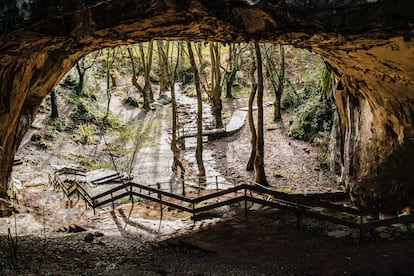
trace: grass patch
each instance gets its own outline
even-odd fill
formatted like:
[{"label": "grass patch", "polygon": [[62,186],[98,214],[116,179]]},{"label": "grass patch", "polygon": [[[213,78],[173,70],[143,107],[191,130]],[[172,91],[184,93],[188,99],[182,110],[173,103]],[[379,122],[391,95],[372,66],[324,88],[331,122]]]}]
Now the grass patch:
[{"label": "grass patch", "polygon": [[95,132],[95,126],[91,124],[82,124],[76,129],[75,129],[73,137],[73,140],[82,144],[91,144],[95,142],[94,136]]}]

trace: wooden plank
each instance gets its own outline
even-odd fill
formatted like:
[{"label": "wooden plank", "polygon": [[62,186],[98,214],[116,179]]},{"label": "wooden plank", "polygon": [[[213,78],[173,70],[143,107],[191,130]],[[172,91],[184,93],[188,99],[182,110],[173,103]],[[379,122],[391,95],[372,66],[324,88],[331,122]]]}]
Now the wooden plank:
[{"label": "wooden plank", "polygon": [[228,188],[228,189],[217,192],[203,196],[193,199],[194,204],[195,203],[199,203],[203,201],[221,196],[228,194],[234,193],[241,190],[243,190],[245,189],[241,186],[235,186],[237,187]]},{"label": "wooden plank", "polygon": [[162,203],[164,205],[177,209],[187,212],[192,213],[192,209],[176,204],[167,201],[161,200],[161,201],[157,198],[152,197],[147,195],[141,194],[133,191],[131,194],[134,196],[140,197],[150,201],[158,203]]},{"label": "wooden plank", "polygon": [[253,197],[247,196],[248,201],[264,205],[266,206],[275,208],[289,211],[293,213],[299,214],[314,218],[321,220],[328,221],[333,223],[342,225],[347,226],[351,228],[358,229],[360,228],[360,224],[349,221],[344,220],[326,215],[312,212],[305,209],[301,209],[290,206],[284,205],[278,204],[280,203],[266,201],[261,199],[258,199]]},{"label": "wooden plank", "polygon": [[370,230],[381,226],[388,226],[393,224],[402,223],[410,223],[414,222],[414,215],[408,215],[406,216],[396,217],[388,219],[375,221],[376,222],[364,223],[363,225],[364,229]]},{"label": "wooden plank", "polygon": [[76,168],[72,168],[64,167],[60,169],[56,171],[55,170],[55,174],[61,175],[64,174],[74,174],[82,176],[84,176],[86,175],[86,171],[81,169]]},{"label": "wooden plank", "polygon": [[146,191],[149,192],[157,194],[159,193],[164,196],[170,197],[176,199],[189,203],[193,203],[193,200],[186,197],[168,192],[164,191],[160,191],[157,189],[149,187],[139,184],[132,182],[127,183],[129,184],[133,187],[141,189]]},{"label": "wooden plank", "polygon": [[106,191],[91,198],[92,201],[94,201],[100,198],[111,194],[112,193],[116,192],[120,190],[130,188],[130,183],[125,183],[110,190]]},{"label": "wooden plank", "polygon": [[249,190],[265,193],[273,196],[277,199],[281,199],[286,201],[291,202],[297,203],[303,205],[315,207],[323,207],[329,209],[336,210],[334,211],[344,212],[356,215],[360,215],[361,211],[355,208],[348,207],[340,205],[333,204],[328,202],[324,202],[309,198],[303,195],[292,195],[279,192],[268,189],[262,186],[256,185],[251,185]]},{"label": "wooden plank", "polygon": [[244,196],[240,196],[235,198],[234,198],[223,201],[216,203],[200,207],[194,209],[194,213],[198,213],[210,210],[227,205],[228,205],[246,200]]},{"label": "wooden plank", "polygon": [[101,202],[93,203],[93,208],[97,208],[104,205],[115,201],[119,199],[123,198],[127,196],[129,197],[132,194],[129,191],[124,193],[123,193],[110,198]]},{"label": "wooden plank", "polygon": [[98,169],[90,171],[87,174],[87,178],[90,183],[98,182],[107,178],[108,178],[119,175],[116,171],[108,169],[102,168],[100,169]]},{"label": "wooden plank", "polygon": [[98,180],[99,181],[92,181],[92,183],[98,185],[102,185],[106,183],[118,181],[123,177],[119,175],[114,175],[112,176]]}]

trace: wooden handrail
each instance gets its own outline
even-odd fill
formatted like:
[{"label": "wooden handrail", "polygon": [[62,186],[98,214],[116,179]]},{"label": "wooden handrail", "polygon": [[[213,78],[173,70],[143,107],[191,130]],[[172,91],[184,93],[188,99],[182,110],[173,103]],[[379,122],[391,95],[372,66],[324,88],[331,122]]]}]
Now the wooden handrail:
[{"label": "wooden handrail", "polygon": [[91,198],[92,201],[98,200],[98,199],[111,194],[112,193],[116,192],[123,189],[130,188],[131,184],[130,183],[126,183],[121,185],[104,192],[97,195]]},{"label": "wooden handrail", "polygon": [[217,192],[212,193],[204,196],[198,197],[192,200],[193,203],[197,203],[196,204],[209,199],[215,198],[229,194],[234,193],[238,191],[246,189],[247,186],[244,184],[242,185],[241,185]]},{"label": "wooden handrail", "polygon": [[[76,192],[83,197],[85,203],[94,209],[127,196],[131,198],[138,197],[183,211],[190,213],[195,217],[197,214],[223,206],[245,201],[245,209],[246,207],[246,202],[256,203],[270,207],[288,211],[297,214],[346,226],[351,228],[360,230],[360,235],[365,231],[374,229],[376,227],[390,225],[396,223],[401,223],[414,222],[414,215],[409,215],[401,217],[395,217],[384,220],[376,220],[372,222],[363,222],[361,217],[365,215],[378,214],[386,210],[393,210],[409,206],[413,206],[413,202],[402,203],[374,208],[359,209],[336,204],[296,194],[287,194],[273,190],[256,183],[250,184],[244,184],[192,199],[159,189],[159,183],[157,188],[150,187],[133,182],[129,182],[116,187],[93,197],[92,198],[80,182],[74,181],[68,186],[58,178],[52,184],[60,186],[67,198]],[[312,209],[314,207],[321,207],[336,212],[342,212],[353,216],[353,221],[336,217],[331,215],[320,213]],[[215,198],[218,199],[226,195],[235,193],[233,197],[199,207],[195,207],[195,205],[207,200]],[[111,198],[98,202],[98,199],[102,198],[111,194]],[[181,201],[181,205],[170,201],[172,199]],[[114,196],[112,194],[125,189],[126,191]],[[271,201],[263,199],[263,196],[271,196]],[[183,206],[182,204],[190,204],[192,208]],[[243,195],[240,195],[239,191],[243,191]],[[358,223],[354,221],[359,217]]]},{"label": "wooden handrail", "polygon": [[287,194],[269,189],[258,184],[254,185],[251,185],[249,189],[253,191],[264,193],[274,196],[276,199],[303,205],[306,205],[314,207],[323,207],[328,209],[332,209],[337,211],[349,213],[355,215],[361,215],[361,211],[355,208],[349,207],[344,206],[327,202],[316,200],[318,199],[309,198],[304,195],[294,194]]}]

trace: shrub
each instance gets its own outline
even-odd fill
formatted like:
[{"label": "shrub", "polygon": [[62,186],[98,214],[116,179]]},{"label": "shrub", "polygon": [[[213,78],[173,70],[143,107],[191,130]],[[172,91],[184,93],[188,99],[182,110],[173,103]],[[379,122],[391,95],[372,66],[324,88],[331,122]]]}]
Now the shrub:
[{"label": "shrub", "polygon": [[57,136],[57,132],[56,128],[52,126],[48,126],[46,129],[45,134],[45,139],[48,140],[52,141],[56,139]]},{"label": "shrub", "polygon": [[73,140],[82,144],[90,144],[94,142],[94,138],[93,136],[95,132],[95,126],[91,124],[82,124],[75,130],[73,138]]},{"label": "shrub", "polygon": [[304,73],[302,78],[305,80],[305,84],[300,101],[304,101],[298,105],[294,112],[295,114],[294,118],[289,123],[289,135],[312,143],[319,132],[329,132],[332,125],[332,100],[327,95],[332,91],[332,73],[324,66],[315,72],[309,71],[309,70]]},{"label": "shrub", "polygon": [[95,120],[96,116],[95,115],[93,111],[92,113],[92,108],[90,105],[90,103],[82,99],[77,103],[75,110],[72,112],[71,116],[73,121],[77,123],[90,123]]}]

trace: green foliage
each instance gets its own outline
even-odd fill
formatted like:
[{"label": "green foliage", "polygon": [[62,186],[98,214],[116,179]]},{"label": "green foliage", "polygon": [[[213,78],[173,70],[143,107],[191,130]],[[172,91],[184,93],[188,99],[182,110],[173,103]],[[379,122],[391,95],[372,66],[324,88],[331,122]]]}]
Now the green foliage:
[{"label": "green foliage", "polygon": [[57,135],[57,131],[55,127],[53,126],[48,126],[47,128],[46,126],[45,135],[45,139],[48,140],[52,141],[56,139]]},{"label": "green foliage", "polygon": [[72,120],[76,123],[92,123],[96,118],[96,116],[93,110],[93,107],[90,101],[85,100],[84,98],[80,98],[74,110],[71,115]]},{"label": "green foliage", "polygon": [[66,119],[62,117],[61,117],[54,119],[53,124],[53,125],[56,131],[61,132],[65,130],[66,130]]},{"label": "green foliage", "polygon": [[178,80],[182,81],[183,85],[192,84],[194,81],[194,76],[192,72],[192,68],[190,67],[185,69],[184,69],[178,72]]},{"label": "green foliage", "polygon": [[118,116],[115,115],[111,112],[110,111],[107,117],[106,115],[103,119],[103,123],[106,128],[118,129],[123,127],[123,125]]},{"label": "green foliage", "polygon": [[289,135],[312,143],[317,135],[322,132],[329,132],[332,124],[332,104],[330,96],[332,88],[332,83],[333,77],[330,71],[324,66],[318,66],[316,71],[307,70],[302,77],[305,83],[302,93],[298,96],[296,100],[292,100],[288,103],[293,107],[295,107],[293,119],[289,121]]},{"label": "green foliage", "polygon": [[298,110],[297,115],[296,121],[291,121],[289,129],[289,135],[309,142],[313,142],[314,138],[319,132],[324,131],[330,129],[331,125],[331,120],[332,114],[331,110],[324,107],[326,104],[322,98],[323,97],[318,96],[311,99],[307,102],[301,106],[301,110]]},{"label": "green foliage", "polygon": [[93,170],[98,169],[103,167],[102,164],[91,158],[86,156],[81,156],[83,157],[78,158],[78,163],[80,167],[84,169],[90,171],[88,170]]},{"label": "green foliage", "polygon": [[78,142],[82,144],[90,144],[94,142],[95,141],[93,135],[94,137],[95,130],[95,126],[91,124],[81,124],[74,132],[74,133],[73,137],[74,141]]}]

